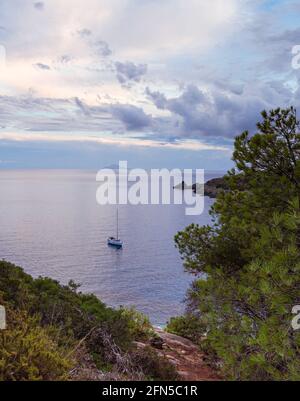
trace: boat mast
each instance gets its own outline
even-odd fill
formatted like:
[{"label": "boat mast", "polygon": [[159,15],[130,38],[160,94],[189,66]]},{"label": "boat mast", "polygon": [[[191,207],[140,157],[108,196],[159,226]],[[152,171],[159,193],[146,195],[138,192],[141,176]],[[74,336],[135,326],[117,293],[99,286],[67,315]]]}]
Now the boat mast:
[{"label": "boat mast", "polygon": [[119,238],[119,233],[118,220],[118,207],[117,209],[117,241]]}]

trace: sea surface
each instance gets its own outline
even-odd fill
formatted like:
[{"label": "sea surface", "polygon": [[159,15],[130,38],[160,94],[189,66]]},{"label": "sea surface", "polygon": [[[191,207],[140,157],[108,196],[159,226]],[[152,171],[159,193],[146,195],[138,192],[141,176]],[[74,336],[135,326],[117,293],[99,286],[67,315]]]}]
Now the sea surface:
[{"label": "sea surface", "polygon": [[[125,205],[119,206],[119,220],[120,236],[124,242],[124,247],[121,251],[107,246],[107,237],[115,234],[116,226],[116,206],[99,206],[96,201],[96,191],[100,184],[96,182],[96,172],[71,170],[0,170],[0,258],[22,266],[26,272],[36,277],[40,275],[56,279],[62,283],[67,283],[71,279],[81,284],[81,291],[93,293],[110,306],[133,306],[148,315],[153,324],[163,326],[173,316],[181,314],[184,310],[184,298],[193,276],[184,272],[182,261],[174,244],[174,235],[191,223],[206,224],[210,223],[209,209],[213,203],[213,199],[205,198],[205,211],[199,216],[185,216],[185,205],[141,205],[137,206]],[[222,176],[223,172],[206,172],[205,180]]]}]

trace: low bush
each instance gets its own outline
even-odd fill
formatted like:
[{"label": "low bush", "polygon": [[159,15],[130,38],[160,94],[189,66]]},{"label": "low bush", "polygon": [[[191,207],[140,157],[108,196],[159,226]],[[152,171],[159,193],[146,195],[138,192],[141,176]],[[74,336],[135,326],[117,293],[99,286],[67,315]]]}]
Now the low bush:
[{"label": "low bush", "polygon": [[158,355],[149,345],[144,348],[138,349],[131,353],[131,358],[132,362],[136,367],[141,369],[146,378],[153,380],[171,381],[178,380],[178,375],[175,368],[166,358],[160,357]]},{"label": "low bush", "polygon": [[181,336],[186,338],[192,341],[197,344],[200,344],[202,339],[205,335],[205,326],[199,319],[199,318],[191,314],[185,314],[187,315],[171,318],[166,328],[167,332]]},{"label": "low bush", "polygon": [[120,360],[124,360],[128,366],[128,373],[131,368],[130,356],[133,351],[135,364],[140,364],[134,372],[146,371],[145,375],[150,378],[157,378],[164,380],[173,377],[173,371],[166,361],[157,358],[157,354],[148,352],[144,354],[135,353],[134,340],[147,340],[154,334],[148,318],[132,309],[121,308],[117,310],[108,307],[92,294],[84,294],[79,291],[79,286],[72,281],[67,285],[61,285],[53,279],[41,277],[34,279],[20,268],[4,261],[0,261],[0,303],[6,307],[8,322],[8,329],[0,334],[0,380],[63,380],[69,378],[68,373],[74,364],[78,364],[76,360],[77,349],[83,344],[99,369],[111,370],[118,372]]},{"label": "low bush", "polygon": [[51,331],[41,327],[37,318],[31,317],[25,312],[17,312],[8,307],[7,309],[8,323],[8,329],[4,331],[0,332],[0,381],[23,381],[28,380],[32,381],[43,380],[66,380],[69,372],[75,361],[68,355],[70,351],[69,347],[64,348],[60,346],[53,340]]}]

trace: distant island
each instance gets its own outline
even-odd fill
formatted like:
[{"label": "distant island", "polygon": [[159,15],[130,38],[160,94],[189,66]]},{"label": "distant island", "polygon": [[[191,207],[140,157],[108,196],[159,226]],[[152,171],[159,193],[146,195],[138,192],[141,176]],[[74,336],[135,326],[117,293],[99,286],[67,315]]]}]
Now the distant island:
[{"label": "distant island", "polygon": [[[215,178],[208,181],[204,184],[204,196],[207,196],[211,198],[216,198],[218,194],[222,191],[224,191],[228,190],[228,185],[224,176],[220,178]],[[198,183],[193,184],[192,186],[188,186],[183,180],[182,183],[178,184],[178,185],[173,187],[174,189],[189,190],[193,190],[194,193],[202,193],[203,191],[203,185]]]}]

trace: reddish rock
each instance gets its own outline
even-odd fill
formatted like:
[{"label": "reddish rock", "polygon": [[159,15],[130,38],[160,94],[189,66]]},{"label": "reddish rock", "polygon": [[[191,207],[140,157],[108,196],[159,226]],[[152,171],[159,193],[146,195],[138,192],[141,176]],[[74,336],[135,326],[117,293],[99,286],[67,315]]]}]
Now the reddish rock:
[{"label": "reddish rock", "polygon": [[205,356],[199,349],[199,347],[193,343],[191,341],[179,336],[165,332],[160,329],[155,329],[157,335],[163,340],[164,346],[162,350],[157,350],[158,354],[168,359],[176,368],[176,369],[182,381],[218,381],[222,380],[219,375],[204,362]]}]

